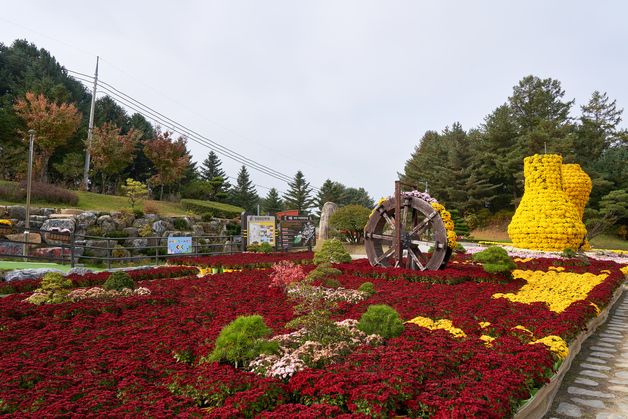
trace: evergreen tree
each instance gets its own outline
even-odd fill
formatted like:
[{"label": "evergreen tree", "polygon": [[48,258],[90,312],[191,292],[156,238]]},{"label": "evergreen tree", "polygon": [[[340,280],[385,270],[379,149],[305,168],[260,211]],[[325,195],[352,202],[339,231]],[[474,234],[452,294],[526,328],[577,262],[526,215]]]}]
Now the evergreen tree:
[{"label": "evergreen tree", "polygon": [[433,131],[427,131],[421,139],[410,158],[406,162],[404,168],[404,172],[399,174],[400,179],[404,182],[414,185],[423,191],[425,184],[429,185],[429,190],[434,191],[443,190],[445,185],[444,181],[438,172],[434,170],[434,167],[444,167],[446,164],[448,151],[445,142],[437,132]]},{"label": "evergreen tree", "polygon": [[273,215],[283,210],[284,206],[278,192],[275,188],[271,188],[268,193],[265,199],[263,199],[262,206],[263,212],[270,215]]},{"label": "evergreen tree", "polygon": [[237,177],[237,181],[230,191],[230,202],[234,205],[239,206],[252,213],[256,212],[256,208],[259,201],[259,197],[251,180],[248,171],[244,165],[243,165],[240,170]]},{"label": "evergreen tree", "polygon": [[308,209],[314,205],[315,201],[311,196],[312,189],[308,181],[307,183],[302,172],[299,170],[296,174],[294,180],[289,183],[289,189],[283,196],[287,209],[294,209],[299,211],[299,213],[307,213]]},{"label": "evergreen tree", "polygon": [[583,167],[587,168],[602,156],[603,152],[612,146],[618,144],[620,136],[618,129],[623,109],[617,109],[616,100],[610,101],[606,93],[601,94],[599,91],[594,91],[590,100],[586,105],[581,106],[582,114],[580,118],[580,125],[577,132],[575,148],[577,153],[576,159]]},{"label": "evergreen tree", "polygon": [[344,185],[338,182],[332,181],[329,179],[327,179],[320,188],[316,196],[316,205],[319,212],[322,210],[323,205],[327,202],[333,202],[340,206],[346,189]]},{"label": "evergreen tree", "polygon": [[229,178],[221,167],[222,162],[214,151],[210,151],[206,159],[202,163],[200,169],[200,175],[202,179],[211,182],[214,192],[213,194],[216,199],[223,200],[231,186],[227,179]]},{"label": "evergreen tree", "polygon": [[359,188],[347,187],[344,191],[341,197],[340,202],[340,206],[353,205],[357,205],[368,208],[372,208],[374,206],[374,202],[365,189],[361,187]]}]

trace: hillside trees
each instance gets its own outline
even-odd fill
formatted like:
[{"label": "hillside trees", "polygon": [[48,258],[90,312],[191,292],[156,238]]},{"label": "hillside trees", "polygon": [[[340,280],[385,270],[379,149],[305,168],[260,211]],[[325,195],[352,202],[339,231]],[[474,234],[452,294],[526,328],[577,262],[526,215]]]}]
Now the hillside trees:
[{"label": "hillside trees", "polygon": [[280,197],[278,192],[275,188],[271,188],[268,193],[266,197],[262,200],[262,208],[264,213],[272,215],[276,214],[284,209],[284,205]]},{"label": "hillside trees", "polygon": [[120,179],[120,174],[133,160],[136,145],[143,133],[132,129],[125,134],[121,134],[121,129],[113,123],[105,122],[104,124],[94,129],[91,143],[89,147],[93,166],[95,171],[99,172],[102,180],[101,193],[106,193],[106,188],[108,179],[116,175],[114,193],[117,191],[117,185]]},{"label": "hillside trees", "polygon": [[[38,179],[43,182],[48,182],[48,167],[49,161],[55,150],[66,142],[77,129],[82,118],[75,105],[66,103],[58,104],[49,100],[42,94],[37,95],[33,92],[27,92],[23,98],[18,98],[14,106],[17,115],[24,120],[27,130],[36,130],[34,169]],[[29,134],[23,130],[17,130],[27,139]]]},{"label": "hillside trees", "polygon": [[256,212],[256,208],[259,201],[259,197],[251,180],[247,168],[243,164],[238,174],[236,183],[229,192],[229,199],[231,204],[245,208],[245,210],[252,213]]},{"label": "hillside trees", "polygon": [[144,152],[153,164],[157,173],[150,178],[151,182],[160,187],[159,199],[163,201],[163,196],[164,186],[174,185],[183,175],[190,162],[190,156],[187,150],[185,138],[181,137],[175,140],[170,132],[166,131],[157,131],[155,138],[144,142]]}]

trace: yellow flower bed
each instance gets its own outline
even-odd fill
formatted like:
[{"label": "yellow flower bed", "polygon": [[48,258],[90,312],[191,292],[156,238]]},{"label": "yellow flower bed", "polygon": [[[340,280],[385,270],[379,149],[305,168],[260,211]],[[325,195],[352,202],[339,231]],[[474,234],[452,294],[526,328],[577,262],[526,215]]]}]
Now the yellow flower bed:
[{"label": "yellow flower bed", "polygon": [[10,220],[4,219],[0,219],[0,225],[12,226],[12,222]]},{"label": "yellow flower bed", "polygon": [[560,337],[555,335],[550,335],[542,338],[529,343],[534,344],[541,343],[547,346],[551,351],[557,355],[562,359],[564,359],[568,356],[569,352],[568,346],[566,342]]},{"label": "yellow flower bed", "polygon": [[566,182],[569,194],[563,188],[563,172],[562,157],[558,155],[535,155],[524,159],[525,192],[508,228],[508,233],[514,245],[523,248],[551,251],[561,251],[567,248],[577,250],[583,245],[586,234],[586,229],[582,221],[580,211],[572,200],[572,196],[579,203],[588,199],[587,191],[584,177],[588,177],[581,169],[570,166],[565,171],[566,176],[576,176]]},{"label": "yellow flower bed", "polygon": [[441,329],[447,331],[451,334],[456,338],[463,338],[467,336],[465,332],[461,329],[454,327],[451,320],[445,319],[440,319],[435,321],[429,318],[425,317],[418,316],[406,322],[407,323],[412,323],[431,330]]},{"label": "yellow flower bed", "polygon": [[597,275],[590,273],[578,274],[551,270],[547,272],[542,271],[514,270],[512,275],[516,278],[524,279],[527,283],[517,293],[496,293],[491,298],[506,298],[514,302],[526,303],[543,302],[547,304],[550,310],[558,313],[562,312],[574,302],[585,299],[590,291],[604,280],[609,275],[604,273]]}]

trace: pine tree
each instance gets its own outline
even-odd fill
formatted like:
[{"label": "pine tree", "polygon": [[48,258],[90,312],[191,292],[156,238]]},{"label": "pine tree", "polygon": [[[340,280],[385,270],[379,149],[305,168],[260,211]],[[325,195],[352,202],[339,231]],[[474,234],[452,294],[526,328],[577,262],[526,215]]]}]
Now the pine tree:
[{"label": "pine tree", "polygon": [[599,91],[594,91],[587,105],[581,106],[582,114],[580,118],[580,125],[577,132],[575,148],[576,154],[576,161],[585,167],[590,167],[592,163],[599,159],[602,155],[604,151],[613,146],[618,144],[620,135],[617,128],[622,119],[623,109],[617,109],[616,100],[610,101],[606,93],[601,94]]},{"label": "pine tree", "polygon": [[302,172],[298,170],[293,181],[289,183],[290,190],[283,196],[287,209],[294,209],[299,211],[299,213],[306,213],[308,209],[314,205],[315,201],[311,196],[312,189],[308,181],[307,183]]},{"label": "pine tree", "polygon": [[343,196],[346,189],[344,185],[338,182],[332,181],[329,179],[327,179],[320,188],[317,194],[316,199],[316,205],[319,212],[322,210],[323,205],[327,202],[332,202],[340,205]]},{"label": "pine tree", "polygon": [[442,178],[439,173],[434,170],[435,166],[445,167],[447,156],[447,146],[441,135],[434,131],[427,131],[423,136],[411,156],[406,162],[404,168],[404,172],[399,174],[399,178],[404,182],[417,186],[422,190],[424,185],[429,185],[429,190],[434,191],[442,190],[445,186]]},{"label": "pine tree", "polygon": [[214,151],[210,151],[206,159],[202,163],[200,169],[200,175],[202,179],[211,182],[213,191],[212,196],[215,200],[221,202],[225,200],[231,187],[230,183],[228,181],[228,176],[221,167],[222,163]]},{"label": "pine tree", "polygon": [[250,212],[256,212],[256,208],[259,201],[259,197],[251,180],[248,171],[244,165],[243,165],[240,170],[237,177],[237,182],[230,191],[230,202],[234,205],[239,206]]},{"label": "pine tree", "polygon": [[270,215],[273,215],[283,210],[284,206],[278,192],[275,188],[271,188],[268,193],[265,199],[263,199],[262,206],[263,212]]}]

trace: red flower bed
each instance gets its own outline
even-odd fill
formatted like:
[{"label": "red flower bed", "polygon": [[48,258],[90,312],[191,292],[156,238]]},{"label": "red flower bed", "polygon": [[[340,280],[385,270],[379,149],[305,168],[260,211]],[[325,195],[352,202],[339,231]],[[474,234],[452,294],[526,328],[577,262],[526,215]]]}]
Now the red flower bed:
[{"label": "red flower bed", "polygon": [[[361,346],[341,362],[320,370],[305,369],[285,381],[263,377],[218,363],[198,363],[199,359],[211,352],[220,330],[239,315],[259,313],[276,334],[286,333],[285,324],[293,318],[293,307],[280,289],[270,286],[270,270],[257,270],[139,283],[152,291],[151,295],[37,306],[22,302],[24,295],[13,295],[0,299],[0,413],[37,417],[46,415],[133,416],[307,417],[400,415],[442,417],[509,417],[531,390],[544,384],[554,369],[556,358],[543,344],[530,345],[513,327],[523,325],[539,337],[555,334],[570,340],[596,312],[590,301],[602,308],[625,278],[615,263],[591,264],[589,271],[608,269],[612,273],[583,300],[575,303],[561,313],[552,312],[542,303],[524,304],[490,296],[496,293],[516,292],[524,283],[518,279],[501,283],[486,276],[487,282],[438,283],[414,282],[416,277],[441,278],[438,273],[408,277],[408,273],[369,276],[363,261],[344,266],[339,280],[345,288],[357,289],[365,280],[373,283],[377,293],[356,305],[342,304],[336,318],[359,318],[370,304],[389,304],[406,320],[419,316],[449,319],[468,336],[457,340],[444,330],[431,330],[407,323],[403,334],[381,346]],[[450,269],[449,278],[480,275],[473,264]],[[489,348],[478,338],[487,332],[496,338]],[[492,323],[483,330],[478,322]],[[536,264],[550,266],[543,259]]]},{"label": "red flower bed", "polygon": [[313,252],[292,252],[290,253],[271,253],[267,254],[261,253],[239,253],[226,255],[206,256],[195,257],[193,256],[188,256],[177,258],[172,258],[169,263],[174,264],[199,266],[208,267],[217,267],[243,269],[269,268],[275,263],[285,260],[291,261],[298,264],[306,264],[311,262],[313,257]]}]

